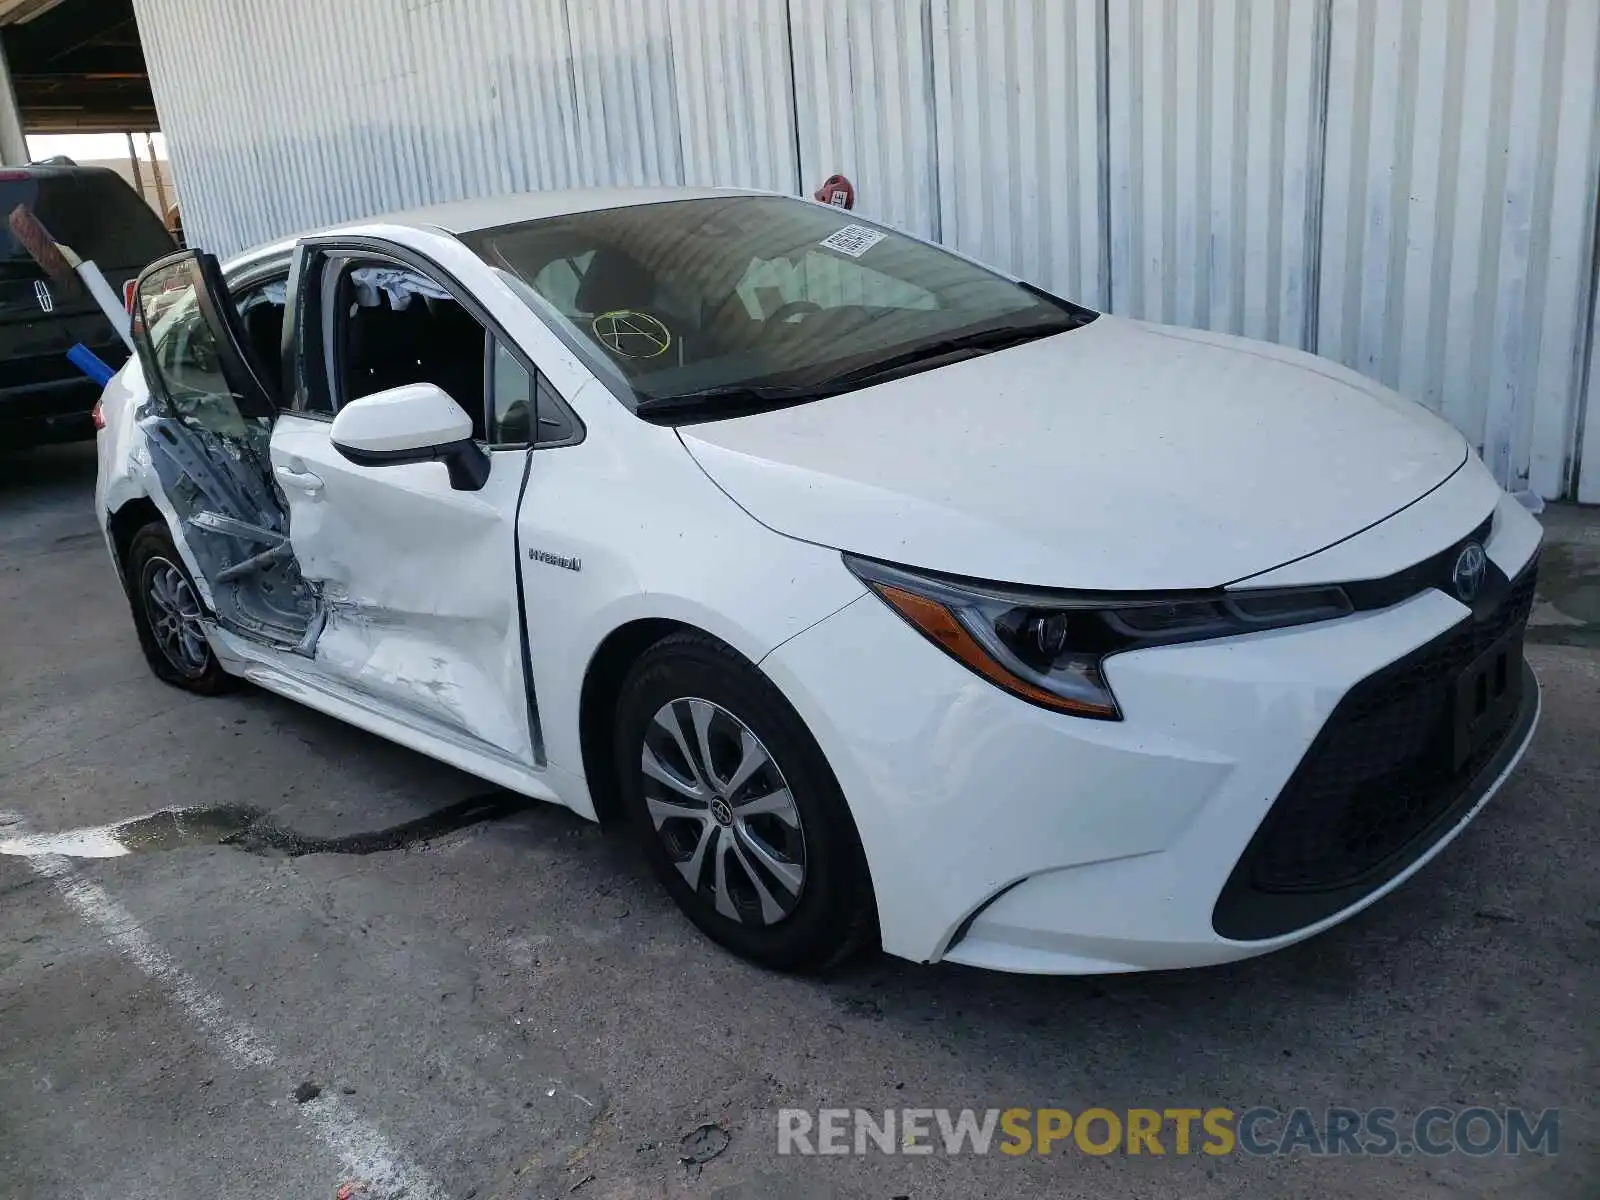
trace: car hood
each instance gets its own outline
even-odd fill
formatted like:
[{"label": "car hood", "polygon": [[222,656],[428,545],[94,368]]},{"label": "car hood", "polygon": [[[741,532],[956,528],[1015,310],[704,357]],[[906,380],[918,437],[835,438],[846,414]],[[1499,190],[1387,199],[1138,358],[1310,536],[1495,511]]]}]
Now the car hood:
[{"label": "car hood", "polygon": [[1244,339],[1102,316],[1085,328],[864,389],[768,413],[680,427],[680,438],[708,475],[752,516],[782,534],[902,564],[997,581],[1094,590],[1177,589],[1224,585],[1316,552],[1394,514],[1440,484],[1464,463],[1469,450],[1459,433],[1423,408],[1354,373],[1316,356]]}]

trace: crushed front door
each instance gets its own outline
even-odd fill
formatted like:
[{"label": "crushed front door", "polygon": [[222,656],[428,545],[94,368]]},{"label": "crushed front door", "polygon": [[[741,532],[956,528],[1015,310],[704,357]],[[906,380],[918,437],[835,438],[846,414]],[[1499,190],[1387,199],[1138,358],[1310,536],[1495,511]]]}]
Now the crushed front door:
[{"label": "crushed front door", "polygon": [[326,673],[354,691],[422,718],[438,733],[453,732],[526,766],[536,761],[525,673],[514,523],[529,451],[491,451],[490,477],[480,491],[454,491],[442,462],[363,467],[344,458],[330,442],[331,423],[285,412],[272,435],[271,455],[288,504],[290,539],[301,570],[322,596],[326,617],[316,645],[315,660]]},{"label": "crushed front door", "polygon": [[[476,490],[455,489],[442,461],[367,465],[350,460],[332,442],[329,414],[297,411],[293,405],[279,414],[269,445],[274,477],[287,505],[289,538],[300,570],[324,605],[314,658],[326,677],[429,733],[528,767],[543,761],[529,681],[516,543],[516,516],[531,458],[527,449],[491,449],[488,479]],[[324,264],[319,250],[304,247],[297,256],[291,286],[289,326],[303,339],[305,329],[320,330]],[[329,358],[296,342],[295,375],[327,371]]]}]

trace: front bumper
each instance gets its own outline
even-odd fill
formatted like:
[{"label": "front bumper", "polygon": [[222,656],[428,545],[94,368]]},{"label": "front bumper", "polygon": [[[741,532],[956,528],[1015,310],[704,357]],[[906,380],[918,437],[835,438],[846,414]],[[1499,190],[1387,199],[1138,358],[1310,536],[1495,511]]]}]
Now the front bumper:
[{"label": "front bumper", "polygon": [[[799,710],[833,766],[852,808],[872,874],[885,950],[917,961],[947,960],[1005,970],[1050,973],[1094,973],[1202,965],[1246,957],[1291,944],[1343,920],[1400,884],[1450,841],[1491,796],[1525,750],[1538,716],[1538,688],[1529,673],[1513,723],[1471,780],[1397,856],[1327,906],[1296,909],[1286,929],[1279,915],[1258,926],[1228,922],[1222,900],[1259,828],[1345,697],[1362,682],[1461,625],[1469,610],[1437,589],[1386,608],[1311,626],[1127,653],[1107,661],[1107,672],[1126,719],[1098,723],[1057,715],[1008,696],[936,650],[871,595],[779,647],[762,664]],[[1519,574],[1537,548],[1537,524],[1507,498],[1486,550],[1508,577]]]}]

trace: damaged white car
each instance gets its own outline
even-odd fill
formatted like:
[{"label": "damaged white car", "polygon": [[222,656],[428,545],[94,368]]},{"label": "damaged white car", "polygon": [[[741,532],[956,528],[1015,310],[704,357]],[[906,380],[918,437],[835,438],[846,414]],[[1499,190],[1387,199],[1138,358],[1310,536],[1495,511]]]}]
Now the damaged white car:
[{"label": "damaged white car", "polygon": [[1449,426],[1368,380],[1296,351],[1099,315],[914,238],[824,206],[766,194],[679,190],[540,194],[457,204],[315,233],[220,263],[198,252],[163,259],[140,278],[133,322],[138,353],[102,396],[97,506],[147,660],[164,681],[208,694],[241,677],[531,796],[634,824],[658,876],[695,924],[732,950],[784,969],[829,963],[877,935],[892,954],[1021,971],[1119,971],[1220,962],[1277,948],[1330,926],[1401,883],[1462,829],[1510,771],[1532,735],[1540,693],[1521,651],[1541,532]]}]

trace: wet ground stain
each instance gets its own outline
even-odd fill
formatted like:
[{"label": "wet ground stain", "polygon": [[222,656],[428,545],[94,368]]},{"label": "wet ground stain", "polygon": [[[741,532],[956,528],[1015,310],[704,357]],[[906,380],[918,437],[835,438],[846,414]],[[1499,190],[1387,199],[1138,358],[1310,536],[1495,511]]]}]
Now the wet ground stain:
[{"label": "wet ground stain", "polygon": [[1552,541],[1542,550],[1536,602],[1527,633],[1527,641],[1549,644],[1600,646],[1600,553],[1584,543]]},{"label": "wet ground stain", "polygon": [[45,834],[6,837],[0,827],[0,854],[31,856],[54,854],[72,857],[118,857],[129,854],[208,846],[227,846],[253,854],[294,857],[315,854],[363,855],[401,850],[480,824],[501,820],[533,807],[537,802],[510,792],[497,791],[459,801],[407,822],[381,829],[331,837],[303,834],[275,822],[265,810],[249,806],[224,805],[162,810],[112,825]]}]

